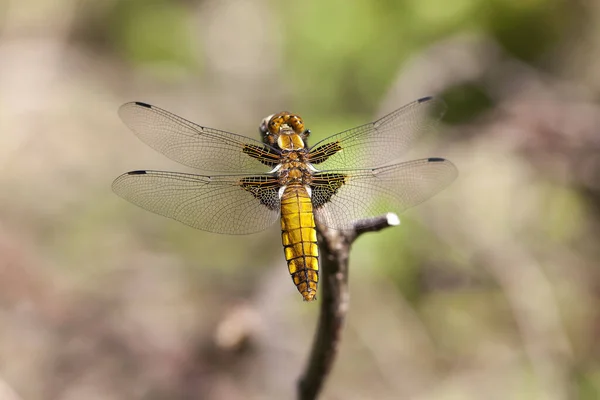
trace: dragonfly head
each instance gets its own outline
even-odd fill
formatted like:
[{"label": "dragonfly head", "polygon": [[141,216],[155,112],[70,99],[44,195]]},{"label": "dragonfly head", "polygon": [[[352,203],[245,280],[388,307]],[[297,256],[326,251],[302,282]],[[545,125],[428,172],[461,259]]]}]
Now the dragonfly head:
[{"label": "dragonfly head", "polygon": [[[277,114],[271,115],[263,119],[259,128],[264,142],[273,145],[278,144],[278,140],[280,136],[293,136],[297,139],[294,141],[300,141],[302,144],[311,132],[304,128],[304,124],[300,116],[285,111]],[[305,147],[303,143],[301,147]]]}]

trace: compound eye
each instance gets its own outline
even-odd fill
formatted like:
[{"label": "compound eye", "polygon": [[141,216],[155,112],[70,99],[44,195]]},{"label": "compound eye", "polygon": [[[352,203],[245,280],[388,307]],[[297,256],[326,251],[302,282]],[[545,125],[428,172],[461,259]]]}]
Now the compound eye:
[{"label": "compound eye", "polygon": [[309,136],[311,133],[310,129],[306,129],[304,132],[305,137],[306,136]]},{"label": "compound eye", "polygon": [[291,125],[296,133],[299,133],[304,131],[304,126],[303,122],[300,117],[294,115],[290,117],[290,121]]},{"label": "compound eye", "polygon": [[273,116],[274,115],[269,115],[262,120],[259,126],[259,131],[262,135],[266,135],[265,136],[270,134],[269,132],[268,125],[269,127],[269,122]]},{"label": "compound eye", "polygon": [[260,134],[264,135],[268,135],[269,134],[268,129],[266,123],[265,124],[264,122],[260,124],[259,129]]},{"label": "compound eye", "polygon": [[279,118],[272,118],[268,125],[268,129],[271,133],[275,133],[278,132],[281,125],[281,119]]}]

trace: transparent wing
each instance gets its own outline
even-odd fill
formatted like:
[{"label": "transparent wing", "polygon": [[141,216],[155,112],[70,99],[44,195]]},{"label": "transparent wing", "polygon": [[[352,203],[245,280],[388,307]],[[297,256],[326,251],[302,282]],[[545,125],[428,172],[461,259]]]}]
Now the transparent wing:
[{"label": "transparent wing", "polygon": [[205,171],[244,173],[261,173],[270,170],[277,162],[278,156],[276,150],[265,144],[247,137],[198,125],[157,107],[139,102],[130,102],[120,107],[119,116],[123,121],[143,142],[172,159],[185,165]]},{"label": "transparent wing", "polygon": [[402,155],[419,136],[434,126],[444,113],[446,108],[445,103],[440,99],[428,97],[414,101],[374,122],[353,128],[328,137],[310,148],[311,161],[317,169],[326,170],[350,168],[369,168],[373,166],[379,166],[399,160]]},{"label": "transparent wing", "polygon": [[316,216],[322,223],[331,228],[343,230],[351,227],[353,222],[359,219],[382,215],[388,212],[399,213],[426,200],[446,187],[456,178],[458,173],[456,168],[450,161],[440,158],[428,158],[370,169],[348,170],[322,171],[313,175],[312,192],[312,200]]},{"label": "transparent wing", "polygon": [[122,175],[114,181],[112,187],[115,193],[134,204],[157,214],[171,218],[198,229],[217,233],[234,234],[246,234],[263,230],[278,220],[280,204],[277,179],[270,175],[204,176],[170,172],[152,171],[134,171]]}]

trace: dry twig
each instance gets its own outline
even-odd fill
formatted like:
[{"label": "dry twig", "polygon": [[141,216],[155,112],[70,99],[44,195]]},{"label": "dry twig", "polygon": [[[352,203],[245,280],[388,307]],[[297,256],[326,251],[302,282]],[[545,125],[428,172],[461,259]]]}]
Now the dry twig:
[{"label": "dry twig", "polygon": [[313,342],[311,353],[306,367],[298,382],[298,399],[303,400],[316,399],[331,369],[337,353],[346,316],[349,302],[348,279],[348,263],[351,244],[362,234],[371,231],[378,231],[388,227],[397,225],[401,222],[395,214],[390,213],[383,216],[356,221],[351,230],[343,231],[332,230],[320,225],[318,226],[319,242],[321,258],[321,273],[320,282],[321,306],[317,329]]}]

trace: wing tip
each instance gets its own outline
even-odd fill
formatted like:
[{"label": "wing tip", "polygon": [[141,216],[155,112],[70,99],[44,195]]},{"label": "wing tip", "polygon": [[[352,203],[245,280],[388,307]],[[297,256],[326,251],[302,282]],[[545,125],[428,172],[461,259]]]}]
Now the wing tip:
[{"label": "wing tip", "polygon": [[136,104],[135,105],[146,108],[152,108],[152,106],[150,104],[142,102],[136,101],[132,103]]},{"label": "wing tip", "polygon": [[416,100],[417,105],[418,104],[430,103],[429,106],[431,109],[429,112],[429,116],[435,120],[441,119],[445,113],[447,109],[447,105],[441,97],[433,96],[427,96]]},{"label": "wing tip", "polygon": [[125,178],[132,175],[143,175],[147,174],[147,171],[143,170],[137,170],[135,171],[131,171],[124,173],[116,178],[113,182],[111,186],[113,191],[120,195],[120,186]]},{"label": "wing tip", "polygon": [[431,157],[426,160],[429,162],[444,162],[449,161],[444,158],[438,157]]},{"label": "wing tip", "polygon": [[459,172],[457,167],[449,160],[444,158],[438,157],[430,157],[425,160],[429,163],[440,163],[447,167],[450,172],[451,170],[452,177],[450,181],[451,183],[458,176]]}]

